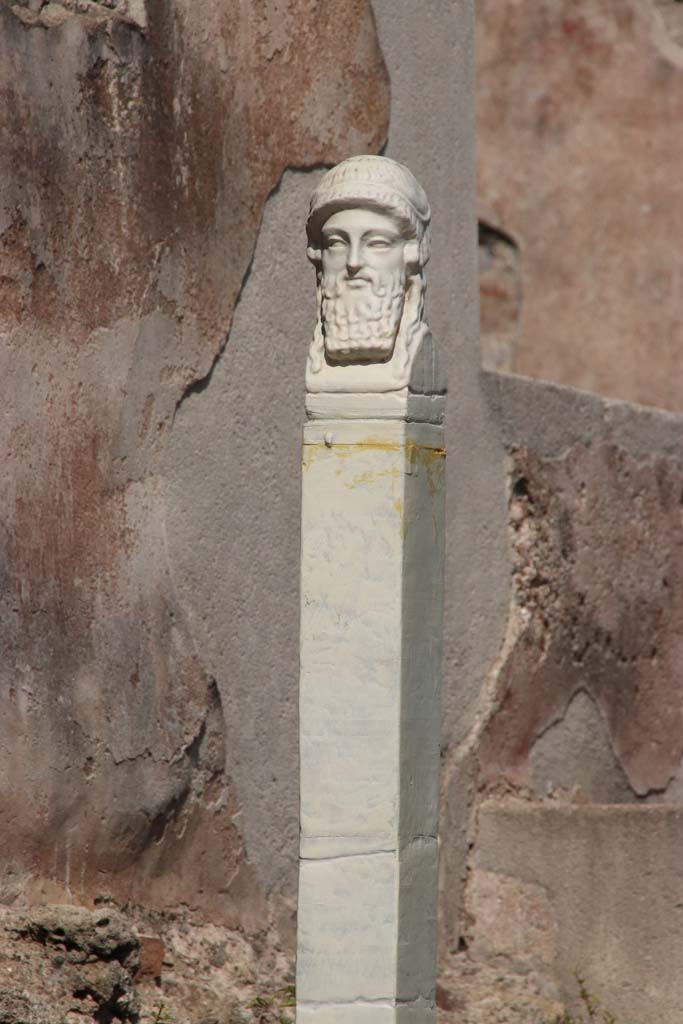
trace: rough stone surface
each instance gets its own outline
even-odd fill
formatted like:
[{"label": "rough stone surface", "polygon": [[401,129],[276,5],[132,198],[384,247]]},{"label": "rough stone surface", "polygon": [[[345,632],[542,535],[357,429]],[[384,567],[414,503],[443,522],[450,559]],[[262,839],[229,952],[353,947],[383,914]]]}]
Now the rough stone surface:
[{"label": "rough stone surface", "polygon": [[[290,1024],[293,1019],[293,961],[283,950],[273,929],[256,942],[218,925],[191,921],[187,914],[160,914],[128,909],[125,913],[111,904],[103,904],[92,911],[74,907],[53,906],[15,911],[0,910],[0,1021],[4,1024],[79,1024],[92,1019],[113,1024],[158,1024],[165,1020],[187,1024]],[[465,951],[444,961],[436,993],[439,1021],[448,1024],[550,1024],[562,1007],[551,979],[518,960],[515,970],[469,956]],[[154,949],[154,970],[143,970],[150,948]]]},{"label": "rough stone surface", "polygon": [[681,417],[517,377],[487,373],[482,384],[500,431],[509,486],[508,531],[513,586],[506,637],[481,690],[480,714],[465,742],[445,751],[443,782],[445,808],[441,905],[443,928],[441,985],[447,999],[472,1021],[554,1021],[561,1003],[577,1007],[576,969],[617,1020],[676,1020],[678,962],[672,937],[678,927],[675,894],[680,886],[675,859],[681,804],[680,621],[676,594],[681,567]]},{"label": "rough stone surface", "polygon": [[556,1024],[565,1009],[557,987],[549,976],[526,965],[514,964],[506,957],[497,963],[473,958],[466,950],[444,958],[437,988],[437,1005],[439,1009],[439,1020],[445,1024]]},{"label": "rough stone surface", "polygon": [[[651,822],[652,834],[642,855],[631,845],[627,857],[640,859],[645,875],[661,844],[669,895],[680,885],[670,869],[668,814],[681,799],[680,611],[678,607],[683,481],[681,417],[514,376],[483,374],[483,392],[500,431],[502,468],[508,479],[507,525],[512,585],[507,634],[481,685],[478,713],[466,739],[443,750],[441,874],[441,999],[452,1005],[453,1020],[551,1022],[578,995],[573,970],[579,968],[617,1020],[676,1019],[664,978],[678,971],[674,943],[657,946],[646,965],[639,956],[636,926],[655,943],[660,912],[655,871],[642,880],[625,953],[603,970],[599,960],[623,926],[608,909],[601,871],[592,864],[609,864],[622,834],[630,845],[635,813],[654,814],[633,826],[644,843]],[[509,793],[523,799],[516,829],[482,827],[482,804],[486,809]],[[611,805],[606,827],[583,834],[599,803]],[[622,876],[620,893],[610,884],[609,899],[619,899],[626,915],[633,880]],[[582,860],[574,858],[570,828],[561,815],[576,816]],[[632,968],[651,1002],[630,1001]],[[531,835],[520,840],[527,820],[537,821]],[[581,948],[584,934],[592,936],[584,958]],[[626,980],[629,996],[614,996]]]},{"label": "rough stone surface", "polygon": [[529,754],[528,770],[529,790],[538,795],[562,795],[575,801],[589,801],[600,803],[631,803],[638,799],[626,775],[613,750],[608,727],[594,699],[584,690],[579,690],[571,699],[562,718],[547,727],[534,742]]},{"label": "rough stone surface", "polygon": [[78,907],[47,907],[10,916],[6,911],[0,911],[0,963],[2,982],[0,989],[0,1019],[7,1024],[31,1024],[36,1020],[50,1024],[76,1021],[85,1018],[135,1023],[139,1016],[139,998],[134,986],[134,977],[139,965],[139,940],[130,923],[110,907],[93,913]]},{"label": "rough stone surface", "polygon": [[[163,1021],[196,1024],[288,1024],[293,1018],[292,960],[281,951],[275,931],[252,944],[241,934],[215,924],[193,921],[185,913],[159,914],[128,908],[125,912],[108,902],[91,911],[79,907],[49,906],[15,912],[0,909],[0,1021],[4,1024],[80,1024],[91,1020],[101,1024],[159,1024]],[[150,965],[150,949],[154,949],[154,970],[145,970]]]},{"label": "rough stone surface", "polygon": [[[254,875],[237,815],[244,799],[225,768],[235,760],[225,735],[240,728],[229,665],[208,666],[193,616],[176,585],[162,467],[178,406],[201,389],[230,329],[231,315],[251,258],[264,203],[287,165],[306,166],[381,146],[386,134],[388,86],[370,9],[362,0],[326,8],[306,0],[291,4],[153,3],[0,3],[0,199],[0,362],[9,397],[2,423],[2,681],[0,826],[5,836],[2,885],[7,899],[91,899],[102,891],[155,906],[187,904],[216,919],[254,929],[265,923],[265,896],[274,878]],[[211,630],[225,622],[223,609],[216,609]],[[201,486],[212,487],[207,462]]]},{"label": "rough stone surface", "polygon": [[534,5],[512,0],[485,0],[477,5],[477,109],[480,215],[484,223],[509,238],[519,259],[517,286],[505,261],[496,275],[485,269],[482,286],[484,364],[673,410],[683,410],[679,383],[683,369],[683,250],[680,244],[680,225],[683,220],[683,138],[679,129],[683,115],[683,16],[676,0],[546,0]]},{"label": "rough stone surface", "polygon": [[[600,730],[584,731],[580,706],[573,709],[578,746],[567,744],[565,766],[554,780],[546,769],[530,765],[535,743],[553,744],[556,759],[564,743],[560,736],[543,739],[565,717],[578,694],[587,694],[604,724],[602,744],[620,766],[634,794],[641,796],[665,789],[679,767],[683,745],[680,666],[683,638],[681,606],[683,462],[654,454],[648,459],[636,459],[616,443],[571,446],[559,459],[542,459],[525,449],[511,453],[510,524],[513,548],[514,601],[506,646],[498,673],[498,706],[489,721],[479,750],[485,773],[491,780],[500,775],[517,784],[530,785],[530,768],[539,784],[569,786],[571,764],[582,773],[573,780],[591,800],[619,796],[618,786],[610,793],[599,775],[602,753],[595,759],[586,757]],[[619,769],[613,762],[610,773],[623,783]],[[596,791],[591,782],[598,775]]]},{"label": "rough stone surface", "polygon": [[[616,1021],[677,1024],[683,997],[678,957],[674,954],[680,934],[681,901],[672,895],[681,892],[682,807],[572,806],[555,802],[535,803],[509,799],[486,801],[479,810],[477,841],[468,888],[468,904],[472,912],[468,935],[485,963],[507,966],[507,972],[551,983],[554,976],[568,1005],[577,1016],[580,1008],[574,971],[579,973]],[[510,916],[495,937],[491,931],[491,913],[502,894]],[[484,887],[490,891],[480,900]]]},{"label": "rough stone surface", "polygon": [[536,962],[540,966],[552,964],[556,956],[557,940],[557,925],[546,893],[542,886],[510,877],[502,873],[473,868],[469,875],[466,894],[466,913],[477,926],[473,929],[469,948],[474,959],[494,958],[502,954],[513,960],[523,959]]}]

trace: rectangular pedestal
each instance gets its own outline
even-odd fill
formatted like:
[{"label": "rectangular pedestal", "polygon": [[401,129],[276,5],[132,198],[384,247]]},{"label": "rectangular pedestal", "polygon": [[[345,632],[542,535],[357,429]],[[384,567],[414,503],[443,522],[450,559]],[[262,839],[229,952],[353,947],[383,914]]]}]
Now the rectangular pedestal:
[{"label": "rectangular pedestal", "polygon": [[301,849],[297,991],[299,1022],[315,1018],[326,1024],[377,1019],[433,1021],[436,949],[436,902],[440,646],[442,611],[444,460],[442,427],[401,421],[321,421],[305,427],[303,462],[301,669],[300,703]]}]

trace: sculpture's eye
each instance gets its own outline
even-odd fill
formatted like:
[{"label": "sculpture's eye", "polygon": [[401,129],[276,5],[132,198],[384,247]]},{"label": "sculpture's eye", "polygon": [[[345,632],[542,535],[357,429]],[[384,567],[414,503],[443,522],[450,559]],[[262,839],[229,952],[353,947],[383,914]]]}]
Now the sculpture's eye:
[{"label": "sculpture's eye", "polygon": [[331,249],[339,249],[345,245],[345,240],[340,236],[331,235],[324,238],[324,244],[326,248]]},{"label": "sculpture's eye", "polygon": [[374,250],[386,250],[390,248],[392,244],[392,240],[383,236],[374,236],[367,240],[367,245]]}]

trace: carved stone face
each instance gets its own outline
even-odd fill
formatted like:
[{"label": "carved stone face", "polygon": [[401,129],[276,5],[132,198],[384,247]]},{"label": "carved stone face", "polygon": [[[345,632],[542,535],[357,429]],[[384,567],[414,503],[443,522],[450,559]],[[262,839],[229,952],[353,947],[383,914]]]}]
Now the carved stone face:
[{"label": "carved stone face", "polygon": [[405,250],[406,240],[397,221],[390,215],[364,208],[350,208],[335,213],[326,220],[321,231],[322,302],[321,315],[326,356],[331,362],[383,361],[391,358],[404,305],[406,282]]}]

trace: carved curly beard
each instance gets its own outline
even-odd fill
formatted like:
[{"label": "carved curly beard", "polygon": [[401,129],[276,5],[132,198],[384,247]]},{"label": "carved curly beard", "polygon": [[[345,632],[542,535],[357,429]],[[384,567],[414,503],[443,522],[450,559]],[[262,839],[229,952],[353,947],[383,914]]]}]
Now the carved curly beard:
[{"label": "carved curly beard", "polygon": [[385,360],[391,357],[403,310],[405,295],[405,271],[403,267],[381,276],[366,267],[358,278],[367,282],[361,286],[350,284],[346,270],[336,273],[324,272],[322,279],[322,299],[321,314],[326,355],[330,361],[338,362],[362,360]]}]

